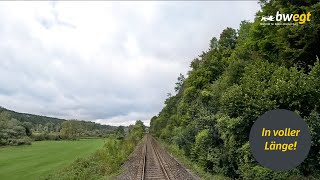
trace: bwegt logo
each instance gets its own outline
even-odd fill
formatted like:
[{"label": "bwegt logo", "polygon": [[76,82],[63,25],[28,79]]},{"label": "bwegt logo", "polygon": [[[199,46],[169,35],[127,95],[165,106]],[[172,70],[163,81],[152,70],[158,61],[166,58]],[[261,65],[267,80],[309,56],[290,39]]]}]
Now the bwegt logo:
[{"label": "bwegt logo", "polygon": [[293,20],[294,22],[298,22],[299,24],[303,24],[307,21],[310,21],[311,15],[311,13],[309,12],[306,14],[282,14],[278,11],[277,10],[276,16],[263,16],[261,19],[261,21],[273,21],[275,20],[279,22],[280,21],[285,21],[289,22]]}]

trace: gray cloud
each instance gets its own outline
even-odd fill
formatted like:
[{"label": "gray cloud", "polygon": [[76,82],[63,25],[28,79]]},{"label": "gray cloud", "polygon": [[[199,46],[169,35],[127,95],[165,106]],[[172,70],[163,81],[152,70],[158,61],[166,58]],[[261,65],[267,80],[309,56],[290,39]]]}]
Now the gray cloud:
[{"label": "gray cloud", "polygon": [[221,2],[54,2],[0,2],[0,100],[0,105],[18,111],[65,118],[74,118],[99,122],[104,124],[127,125],[138,119],[142,120],[148,124],[151,117],[159,112],[163,106],[167,92],[173,92],[174,83],[179,74],[187,72],[191,60],[208,48],[209,40],[214,36],[218,37],[222,30],[227,27],[237,28],[241,20],[252,20],[259,6],[256,2]]}]

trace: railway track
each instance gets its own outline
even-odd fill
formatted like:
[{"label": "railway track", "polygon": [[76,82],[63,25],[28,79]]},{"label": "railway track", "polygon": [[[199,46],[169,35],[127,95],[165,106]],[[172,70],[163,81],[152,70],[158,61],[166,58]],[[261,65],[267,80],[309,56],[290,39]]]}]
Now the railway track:
[{"label": "railway track", "polygon": [[145,148],[143,156],[144,162],[143,160],[142,169],[143,167],[141,178],[142,176],[142,180],[157,179],[170,180],[170,178],[165,167],[164,168],[164,163],[160,155],[153,142],[152,143],[153,139],[149,136],[148,137],[147,135],[146,140]]},{"label": "railway track", "polygon": [[133,156],[125,166],[126,171],[116,179],[127,180],[183,180],[188,180],[199,179],[193,175],[183,167],[171,156],[163,150],[154,138],[150,135],[146,135],[143,140],[143,143],[137,149]]}]

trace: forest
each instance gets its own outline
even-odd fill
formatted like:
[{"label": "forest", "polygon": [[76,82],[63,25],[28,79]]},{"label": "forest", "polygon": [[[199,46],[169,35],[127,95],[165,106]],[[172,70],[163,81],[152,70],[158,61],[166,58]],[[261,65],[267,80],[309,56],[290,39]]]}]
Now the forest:
[{"label": "forest", "polygon": [[114,132],[118,128],[114,126],[103,125],[96,123],[87,121],[71,120],[67,120],[43,116],[28,114],[20,113],[16,112],[0,107],[0,146],[11,145],[17,145],[30,144],[33,140],[37,141],[46,140],[57,140],[64,139],[75,140],[80,138],[93,137],[103,137],[109,134]]},{"label": "forest", "polygon": [[[261,11],[257,12],[254,22],[241,21],[239,29],[227,28],[223,30],[219,37],[213,37],[209,42],[209,49],[203,52],[191,62],[189,72],[184,77],[181,73],[176,84],[174,95],[169,94],[164,107],[159,114],[151,118],[150,132],[155,136],[168,144],[175,145],[184,152],[185,156],[208,173],[219,174],[235,179],[320,179],[320,70],[319,56],[320,52],[320,18],[319,13],[320,1],[289,1],[281,0],[277,1],[260,0]],[[257,163],[250,152],[249,137],[250,129],[256,119],[265,112],[273,109],[287,109],[298,113],[308,125],[311,133],[312,143],[308,157],[303,163],[294,169],[284,172],[276,172],[261,166]],[[274,15],[279,11],[290,14],[311,12],[311,18],[310,22],[293,26],[287,25],[260,25],[261,17]]]}]

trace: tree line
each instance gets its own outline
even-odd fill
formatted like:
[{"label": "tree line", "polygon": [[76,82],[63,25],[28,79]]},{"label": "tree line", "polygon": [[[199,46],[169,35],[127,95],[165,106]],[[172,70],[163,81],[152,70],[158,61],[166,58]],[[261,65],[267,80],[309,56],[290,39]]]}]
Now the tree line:
[{"label": "tree line", "polygon": [[102,125],[97,123],[85,121],[73,120],[67,120],[36,115],[20,113],[16,112],[0,107],[0,146],[11,145],[16,145],[31,144],[31,141],[51,140],[55,140],[66,139],[75,140],[80,138],[93,137],[103,137],[115,131],[117,127],[106,125]]},{"label": "tree line", "polygon": [[[150,129],[152,134],[170,144],[176,145],[183,150],[186,156],[205,170],[213,174],[221,174],[230,178],[249,179],[320,179],[320,173],[320,86],[320,64],[318,58],[320,54],[320,20],[319,15],[320,1],[311,1],[259,0],[262,10],[257,13],[254,22],[242,21],[238,30],[229,27],[223,30],[219,38],[214,37],[210,40],[209,48],[191,62],[189,71],[186,77],[180,73],[175,89],[175,95],[169,95],[165,102],[165,106],[158,115],[152,118]],[[265,112],[276,108],[294,111],[304,118],[310,129],[312,138],[312,145],[308,158],[295,169],[285,172],[275,172],[259,165],[252,156],[248,140],[251,127],[256,119]],[[299,26],[266,26],[260,25],[260,17],[273,15],[280,10],[284,13],[293,13],[312,12],[311,21]]]}]

